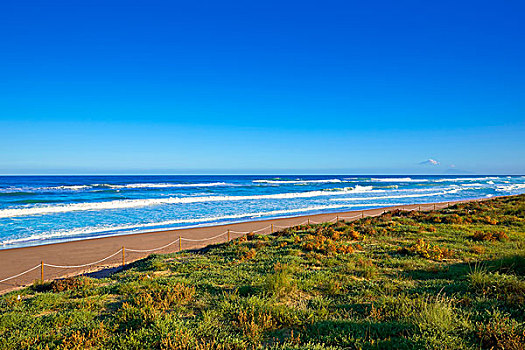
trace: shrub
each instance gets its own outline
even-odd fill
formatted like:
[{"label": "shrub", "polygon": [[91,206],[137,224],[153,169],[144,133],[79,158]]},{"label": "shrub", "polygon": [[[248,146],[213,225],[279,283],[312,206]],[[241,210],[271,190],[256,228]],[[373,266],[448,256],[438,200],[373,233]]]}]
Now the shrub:
[{"label": "shrub", "polygon": [[247,337],[252,344],[256,344],[260,342],[264,331],[273,327],[274,322],[270,313],[266,312],[265,313],[257,312],[252,309],[239,311],[236,322],[236,326],[240,328],[245,336]]},{"label": "shrub", "polygon": [[506,233],[502,231],[493,232],[487,231],[476,231],[471,238],[476,241],[504,241],[508,239],[508,237]]},{"label": "shrub", "polygon": [[371,259],[362,259],[362,258],[357,261],[357,266],[359,269],[358,271],[360,275],[366,279],[371,279],[375,277],[376,277],[378,271],[376,266]]},{"label": "shrub", "polygon": [[283,241],[279,242],[279,243],[277,247],[279,248],[283,248],[283,247],[287,246],[288,243],[286,241]]},{"label": "shrub", "polygon": [[98,327],[91,329],[87,332],[78,330],[73,332],[64,338],[60,347],[62,349],[76,349],[97,348],[104,344],[108,339],[110,334],[106,329],[104,323],[100,322]]},{"label": "shrub", "polygon": [[93,286],[93,281],[85,277],[73,277],[56,280],[52,281],[49,285],[49,287],[53,292],[72,291],[77,293],[84,294],[90,290]]},{"label": "shrub", "polygon": [[255,242],[255,249],[260,249],[268,245],[268,242],[261,240],[259,240]]},{"label": "shrub", "polygon": [[464,219],[457,214],[452,214],[443,217],[442,222],[449,224],[462,224],[464,221]]},{"label": "shrub", "polygon": [[186,304],[193,300],[195,293],[195,286],[187,286],[181,283],[177,283],[173,285],[163,286],[155,286],[151,289],[142,291],[134,295],[131,300],[132,300],[133,304],[139,307],[151,307],[155,309],[166,310],[175,306]]},{"label": "shrub", "polygon": [[485,216],[484,218],[484,222],[491,225],[497,225],[498,223],[498,221],[494,218],[489,216]]},{"label": "shrub", "polygon": [[407,251],[418,255],[427,259],[438,261],[443,260],[454,255],[452,250],[427,243],[422,239],[418,239],[415,244],[407,248],[402,249],[402,252]]},{"label": "shrub", "polygon": [[350,245],[341,245],[337,247],[337,252],[343,254],[352,254],[354,251],[353,247]]},{"label": "shrub", "polygon": [[263,288],[266,292],[279,298],[291,293],[295,288],[295,284],[292,277],[289,267],[287,265],[279,263],[274,264],[274,272],[266,277],[263,284]]},{"label": "shrub", "polygon": [[255,257],[257,253],[255,249],[253,248],[252,248],[246,252],[242,258],[243,262],[245,260],[249,260],[254,258]]},{"label": "shrub", "polygon": [[426,226],[426,231],[429,232],[435,232],[437,231],[436,227],[435,227],[431,225],[427,227]]},{"label": "shrub", "polygon": [[477,330],[477,334],[483,348],[490,349],[521,350],[525,348],[525,330],[523,330],[523,326],[520,327],[515,321],[511,320],[506,316],[504,316],[498,312],[494,312],[488,319],[488,322],[478,323],[476,326]]},{"label": "shrub", "polygon": [[483,254],[485,251],[485,247],[477,245],[473,245],[470,249],[471,252],[477,254]]},{"label": "shrub", "polygon": [[354,230],[355,229],[351,229],[347,231],[346,234],[347,237],[353,240],[360,240],[361,238],[361,237],[360,233]]}]

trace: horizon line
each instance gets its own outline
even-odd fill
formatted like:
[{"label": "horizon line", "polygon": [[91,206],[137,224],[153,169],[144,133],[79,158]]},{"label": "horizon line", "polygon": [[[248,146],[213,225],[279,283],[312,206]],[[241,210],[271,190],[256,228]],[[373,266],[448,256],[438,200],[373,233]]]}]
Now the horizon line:
[{"label": "horizon line", "polygon": [[506,174],[502,173],[479,173],[437,174],[399,173],[394,174],[384,173],[325,173],[319,174],[315,173],[287,173],[289,174],[281,173],[268,174],[258,173],[241,173],[237,174],[205,173],[186,174],[176,173],[169,174],[149,173],[144,174],[136,173],[124,173],[112,174],[97,173],[95,174],[0,174],[0,176],[367,176],[371,175],[376,176],[470,176],[474,175],[479,176],[525,176],[525,174],[511,173]]}]

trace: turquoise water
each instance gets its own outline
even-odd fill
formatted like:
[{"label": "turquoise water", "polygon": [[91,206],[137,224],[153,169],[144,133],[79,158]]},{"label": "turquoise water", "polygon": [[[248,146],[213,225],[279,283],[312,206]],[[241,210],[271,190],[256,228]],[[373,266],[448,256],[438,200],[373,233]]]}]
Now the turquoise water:
[{"label": "turquoise water", "polygon": [[0,178],[0,248],[27,246],[112,235],[177,228],[328,212],[355,210],[391,205],[445,201],[525,193],[525,176],[299,176],[5,176]]}]

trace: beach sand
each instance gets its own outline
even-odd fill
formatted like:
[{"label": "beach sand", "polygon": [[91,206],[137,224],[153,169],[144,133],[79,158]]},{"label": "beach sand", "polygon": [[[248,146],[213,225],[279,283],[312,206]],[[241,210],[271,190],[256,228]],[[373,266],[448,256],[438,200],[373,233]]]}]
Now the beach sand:
[{"label": "beach sand", "polygon": [[[279,230],[283,227],[290,227],[305,223],[309,218],[312,223],[334,221],[338,217],[347,221],[357,220],[362,217],[379,215],[385,211],[400,209],[419,209],[419,204],[412,205],[396,206],[365,210],[330,213],[264,220],[213,226],[171,230],[115,236],[28,247],[0,250],[0,281],[35,267],[34,270],[21,276],[0,283],[0,294],[28,285],[41,278],[41,264],[76,266],[98,261],[117,252],[114,256],[102,262],[85,267],[60,268],[44,266],[44,281],[103,270],[113,272],[121,268],[123,260],[128,264],[154,253],[170,253],[179,251],[179,241],[167,247],[153,252],[133,252],[132,250],[146,250],[161,247],[177,240],[182,236],[182,249],[186,250],[202,248],[208,245],[227,242],[227,233],[210,240],[205,239],[222,234],[230,230],[230,240],[242,236],[244,232],[258,231],[258,234],[271,234],[271,225],[274,224],[274,232]],[[445,208],[448,204],[458,202],[447,202],[445,203],[429,203],[421,204],[421,210],[428,210],[437,209]],[[124,254],[118,251],[124,247]]]}]

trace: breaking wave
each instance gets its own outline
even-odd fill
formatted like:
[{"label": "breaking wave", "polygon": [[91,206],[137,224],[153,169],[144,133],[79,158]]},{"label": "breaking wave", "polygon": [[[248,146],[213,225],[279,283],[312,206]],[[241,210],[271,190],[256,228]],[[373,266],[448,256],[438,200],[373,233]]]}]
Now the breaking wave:
[{"label": "breaking wave", "polygon": [[230,196],[212,196],[178,197],[156,198],[145,199],[118,200],[99,202],[89,202],[50,206],[42,206],[27,208],[6,209],[0,210],[0,218],[10,217],[35,215],[81,211],[111,209],[118,209],[135,208],[155,205],[170,204],[178,204],[208,202],[255,200],[276,199],[306,198],[328,196],[344,195],[353,192],[364,192],[369,191],[371,186],[356,186],[355,188],[349,187],[337,190],[321,190],[315,191],[258,195]]},{"label": "breaking wave", "polygon": [[427,182],[430,180],[426,179],[415,179],[408,177],[404,177],[402,178],[371,178],[370,181],[375,182]]},{"label": "breaking wave", "polygon": [[229,186],[234,186],[236,185],[223,182],[212,182],[208,183],[144,183],[122,184],[101,184],[79,185],[67,185],[57,186],[35,187],[13,188],[2,189],[2,193],[15,193],[23,191],[29,192],[52,191],[80,191],[90,189],[98,189],[102,188],[115,189],[120,189],[161,188],[181,188],[204,187]]},{"label": "breaking wave", "polygon": [[504,192],[508,192],[525,189],[525,184],[513,184],[511,185],[503,185],[497,186],[495,190],[497,191]]},{"label": "breaking wave", "polygon": [[346,181],[338,179],[323,179],[321,180],[253,180],[253,183],[257,183],[278,184],[306,184],[325,183],[337,183],[346,182]]}]

